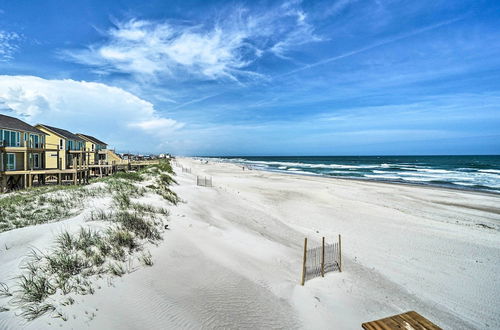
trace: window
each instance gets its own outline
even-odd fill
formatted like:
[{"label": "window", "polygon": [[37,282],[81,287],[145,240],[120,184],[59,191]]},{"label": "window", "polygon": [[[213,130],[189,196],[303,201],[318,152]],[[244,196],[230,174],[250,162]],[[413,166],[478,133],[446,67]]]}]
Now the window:
[{"label": "window", "polygon": [[40,154],[33,154],[33,160],[34,168],[38,169],[40,166]]},{"label": "window", "polygon": [[33,139],[33,146],[34,148],[38,148],[40,147],[39,142],[39,136],[37,135],[32,135]]},{"label": "window", "polygon": [[7,153],[7,164],[6,169],[9,170],[15,170],[16,168],[16,161],[15,154],[11,153]]},{"label": "window", "polygon": [[39,135],[31,134],[30,135],[29,142],[29,146],[32,148],[39,148],[41,147],[39,141],[40,143],[40,140]]},{"label": "window", "polygon": [[0,140],[4,142],[1,144],[9,147],[16,147],[20,146],[20,140],[21,136],[20,132],[13,131],[7,130],[3,130],[2,136],[0,136]]},{"label": "window", "polygon": [[9,134],[9,146],[13,147],[16,146],[16,136],[17,136],[16,132],[8,132]]},{"label": "window", "polygon": [[67,150],[83,150],[83,145],[82,141],[70,140],[68,140],[67,145]]},{"label": "window", "polygon": [[60,149],[63,149],[63,139],[60,139]]}]

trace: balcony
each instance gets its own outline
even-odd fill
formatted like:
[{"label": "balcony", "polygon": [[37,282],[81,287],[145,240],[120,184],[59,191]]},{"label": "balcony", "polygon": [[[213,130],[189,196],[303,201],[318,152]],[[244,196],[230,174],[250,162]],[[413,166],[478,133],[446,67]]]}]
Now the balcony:
[{"label": "balcony", "polygon": [[45,144],[40,142],[28,141],[23,141],[15,142],[4,140],[0,140],[0,148],[18,148],[39,149],[45,149]]}]

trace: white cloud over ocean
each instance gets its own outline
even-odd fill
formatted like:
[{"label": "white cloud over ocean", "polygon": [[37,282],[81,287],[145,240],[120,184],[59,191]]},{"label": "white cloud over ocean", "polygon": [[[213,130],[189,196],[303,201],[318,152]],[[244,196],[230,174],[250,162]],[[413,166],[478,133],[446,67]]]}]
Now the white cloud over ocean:
[{"label": "white cloud over ocean", "polygon": [[182,123],[170,118],[166,118],[155,108],[153,104],[134,95],[120,88],[107,85],[102,83],[79,81],[69,79],[59,80],[50,80],[32,76],[12,76],[2,75],[0,79],[0,109],[9,109],[2,112],[23,119],[33,124],[42,123],[68,129],[74,132],[82,131],[100,138],[119,148],[130,146],[130,139],[135,140],[134,146],[140,145],[142,140],[147,144],[145,150],[155,150],[159,144],[149,138],[154,137],[162,138],[170,135],[174,131],[182,127]]}]

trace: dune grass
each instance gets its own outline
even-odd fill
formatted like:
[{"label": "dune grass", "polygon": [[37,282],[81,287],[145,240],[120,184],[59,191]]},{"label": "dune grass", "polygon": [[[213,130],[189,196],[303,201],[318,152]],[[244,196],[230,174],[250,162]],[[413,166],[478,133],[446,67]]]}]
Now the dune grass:
[{"label": "dune grass", "polygon": [[0,198],[0,232],[28,226],[51,222],[60,221],[76,215],[82,212],[84,203],[87,199],[102,197],[108,194],[120,194],[121,199],[117,199],[117,203],[128,203],[127,198],[144,196],[148,191],[148,187],[139,187],[135,184],[142,182],[147,178],[154,178],[155,184],[149,186],[149,190],[157,193],[173,204],[178,204],[179,198],[168,186],[178,183],[172,177],[174,172],[169,162],[164,161],[159,164],[150,166],[138,172],[118,172],[108,177],[91,180],[91,183],[100,182],[106,183],[104,187],[68,185],[33,187],[22,191],[10,193]]},{"label": "dune grass", "polygon": [[[82,295],[93,294],[95,290],[93,278],[105,276],[122,276],[129,272],[134,261],[145,266],[153,266],[153,259],[147,248],[147,244],[156,244],[163,239],[164,222],[169,214],[167,209],[132,200],[150,193],[157,193],[175,205],[180,200],[169,186],[175,182],[170,164],[164,163],[151,166],[137,173],[124,173],[100,179],[105,185],[94,190],[83,187],[61,190],[72,192],[71,196],[80,202],[89,194],[93,197],[112,196],[112,206],[110,210],[93,210],[86,221],[98,221],[110,223],[105,229],[95,230],[83,227],[77,232],[64,231],[55,238],[53,248],[46,252],[33,250],[23,263],[23,272],[15,281],[15,289],[11,290],[6,284],[0,282],[0,298],[10,299],[7,306],[20,311],[20,315],[28,320],[32,320],[46,313],[65,319],[61,307],[74,303],[72,296],[61,300],[61,296],[78,294]],[[37,208],[42,202],[50,203],[51,193],[59,193],[55,187],[8,197],[8,202],[2,200],[5,204],[14,207],[34,198],[38,201],[30,207]],[[146,180],[154,181],[155,185],[146,187],[137,184]],[[4,311],[11,309],[3,306]]]},{"label": "dune grass", "polygon": [[21,192],[14,192],[0,198],[0,232],[33,225],[50,222],[59,221],[75,215],[81,212],[83,203],[85,199],[101,196],[106,192],[102,189],[97,187],[83,186],[46,186],[42,187],[30,188]]}]

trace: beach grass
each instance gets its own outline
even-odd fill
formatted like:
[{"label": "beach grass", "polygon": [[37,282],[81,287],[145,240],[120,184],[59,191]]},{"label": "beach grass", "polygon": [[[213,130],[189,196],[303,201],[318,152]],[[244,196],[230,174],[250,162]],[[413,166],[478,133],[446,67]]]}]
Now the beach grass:
[{"label": "beach grass", "polygon": [[99,187],[83,186],[46,186],[42,187],[30,188],[24,191],[11,193],[0,198],[0,232],[50,222],[59,221],[75,215],[81,212],[84,200],[95,197],[101,196],[106,192]]},{"label": "beach grass", "polygon": [[[11,223],[29,209],[38,208],[42,205],[50,205],[56,208],[55,219],[46,214],[42,217],[30,218],[22,224],[23,226],[59,220],[75,213],[72,207],[87,198],[98,197],[112,197],[111,210],[95,209],[85,220],[109,223],[104,228],[96,229],[82,227],[76,232],[63,231],[54,240],[54,248],[44,252],[33,250],[25,260],[22,266],[23,273],[16,278],[14,291],[4,283],[0,283],[0,297],[9,298],[9,306],[16,310],[21,310],[19,314],[28,320],[32,320],[46,313],[51,313],[56,317],[64,318],[61,308],[73,297],[62,300],[56,297],[74,294],[86,295],[94,293],[93,277],[122,276],[129,272],[131,266],[136,260],[140,265],[153,266],[152,254],[146,249],[148,244],[156,244],[163,239],[164,222],[169,214],[168,209],[133,200],[150,193],[157,193],[175,205],[178,201],[178,196],[168,187],[175,183],[168,162],[148,167],[139,172],[116,174],[112,176],[96,180],[105,184],[93,188],[87,187],[74,187],[69,189],[64,186],[36,189],[2,198],[0,202],[9,207],[8,229],[18,228]],[[154,187],[137,184],[149,179],[155,182]],[[60,204],[61,199],[73,201],[64,209]]]}]

